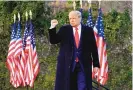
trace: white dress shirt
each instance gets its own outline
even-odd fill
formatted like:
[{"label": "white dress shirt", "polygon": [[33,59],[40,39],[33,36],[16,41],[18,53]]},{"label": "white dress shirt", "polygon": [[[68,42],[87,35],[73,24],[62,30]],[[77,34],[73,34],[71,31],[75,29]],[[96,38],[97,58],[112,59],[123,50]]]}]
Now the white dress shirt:
[{"label": "white dress shirt", "polygon": [[[77,27],[78,29],[79,39],[80,41],[81,33],[81,24]],[[73,34],[75,37],[75,31],[76,31],[74,26],[73,29]]]}]

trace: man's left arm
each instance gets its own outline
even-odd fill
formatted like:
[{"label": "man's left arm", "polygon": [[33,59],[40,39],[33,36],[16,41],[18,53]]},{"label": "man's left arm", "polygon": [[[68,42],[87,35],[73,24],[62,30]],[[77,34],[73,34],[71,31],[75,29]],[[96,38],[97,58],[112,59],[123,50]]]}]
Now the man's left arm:
[{"label": "man's left arm", "polygon": [[89,30],[91,31],[91,35],[92,43],[91,41],[92,45],[92,49],[91,47],[92,51],[92,55],[93,61],[94,72],[97,72],[100,67],[98,53],[98,51],[95,38],[93,29],[91,28],[93,30]]}]

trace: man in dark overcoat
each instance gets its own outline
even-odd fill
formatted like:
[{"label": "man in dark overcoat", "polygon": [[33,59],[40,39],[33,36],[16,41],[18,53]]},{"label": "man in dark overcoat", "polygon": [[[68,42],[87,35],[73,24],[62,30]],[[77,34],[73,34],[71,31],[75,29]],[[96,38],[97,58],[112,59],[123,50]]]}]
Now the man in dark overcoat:
[{"label": "man in dark overcoat", "polygon": [[49,29],[50,44],[55,44],[60,43],[60,48],[57,63],[57,67],[55,85],[55,90],[92,90],[92,61],[93,63],[94,73],[96,73],[99,69],[100,68],[98,54],[95,38],[94,33],[92,28],[81,24],[81,13],[78,11],[71,11],[69,14],[69,20],[70,24],[69,25],[65,25],[60,28],[58,32],[56,32],[56,26],[58,23],[59,22],[55,19],[51,20],[51,26]]}]

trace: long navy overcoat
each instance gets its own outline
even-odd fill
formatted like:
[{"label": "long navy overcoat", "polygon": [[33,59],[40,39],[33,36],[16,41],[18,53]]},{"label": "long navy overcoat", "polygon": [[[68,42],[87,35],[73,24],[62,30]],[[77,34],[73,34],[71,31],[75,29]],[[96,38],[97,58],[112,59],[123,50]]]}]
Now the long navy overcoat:
[{"label": "long navy overcoat", "polygon": [[[71,64],[73,61],[73,53],[74,41],[73,30],[71,25],[65,25],[61,27],[57,33],[56,32],[56,28],[50,29],[49,30],[49,36],[50,42],[51,44],[55,44],[60,43],[60,48],[58,57],[57,62],[56,80],[55,81],[55,90],[71,90],[69,89],[70,79],[70,68]],[[87,84],[87,88],[93,87],[92,86],[92,59],[93,61],[93,66],[96,67],[100,67],[99,63],[98,54],[96,43],[94,35],[93,29],[87,26],[83,25],[81,25],[81,36],[80,43],[82,50],[81,49],[80,59],[84,69]],[[89,90],[88,88],[87,90]]]}]

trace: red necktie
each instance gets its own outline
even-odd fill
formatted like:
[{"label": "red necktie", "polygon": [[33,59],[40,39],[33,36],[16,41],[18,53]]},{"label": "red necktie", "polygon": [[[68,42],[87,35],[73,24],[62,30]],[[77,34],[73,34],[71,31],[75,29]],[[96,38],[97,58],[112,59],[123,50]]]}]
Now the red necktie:
[{"label": "red necktie", "polygon": [[79,39],[78,28],[76,26],[75,29],[75,38],[76,46],[78,49]]},{"label": "red necktie", "polygon": [[[76,46],[78,49],[79,42],[79,38],[78,29],[79,28],[75,27],[75,40]],[[79,61],[77,57],[76,56],[76,60],[74,61],[78,62]]]}]

